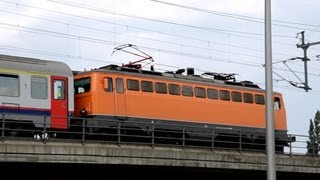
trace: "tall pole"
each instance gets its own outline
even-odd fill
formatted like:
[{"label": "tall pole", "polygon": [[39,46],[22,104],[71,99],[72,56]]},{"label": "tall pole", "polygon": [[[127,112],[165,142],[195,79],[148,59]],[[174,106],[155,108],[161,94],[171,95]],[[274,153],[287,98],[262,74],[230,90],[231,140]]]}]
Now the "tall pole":
[{"label": "tall pole", "polygon": [[[305,90],[307,93],[309,89],[308,82],[308,72],[307,63],[309,60],[307,57],[307,50],[308,46],[306,47],[301,48],[303,49],[304,55],[303,59],[304,63],[305,79]],[[302,45],[305,45],[305,42],[304,31],[301,32],[302,38]]]},{"label": "tall pole", "polygon": [[266,131],[267,159],[267,179],[270,180],[276,180],[275,156],[275,152],[274,131],[274,123],[273,100],[273,94],[272,71],[272,46],[271,23],[271,0],[265,0],[265,74],[266,96]]},{"label": "tall pole", "polygon": [[[300,45],[298,44],[297,43],[297,48],[302,48],[304,53],[304,55],[302,59],[304,61],[304,65],[305,77],[304,87],[301,88],[304,88],[307,93],[309,89],[310,90],[312,89],[309,87],[308,80],[308,73],[307,62],[311,60],[307,57],[307,50],[310,46],[319,45],[320,43],[320,41],[316,42],[310,43],[305,44],[305,37],[304,33],[306,32],[302,31],[301,34],[302,38],[301,36],[301,41],[302,41]],[[299,59],[301,59],[300,57]]]}]

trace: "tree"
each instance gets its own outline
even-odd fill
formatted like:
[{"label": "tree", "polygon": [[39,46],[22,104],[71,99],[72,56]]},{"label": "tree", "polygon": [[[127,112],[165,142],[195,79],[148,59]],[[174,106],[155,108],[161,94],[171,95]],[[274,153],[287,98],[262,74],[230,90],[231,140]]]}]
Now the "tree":
[{"label": "tree", "polygon": [[307,142],[307,146],[308,154],[317,155],[318,155],[320,142],[320,112],[318,111],[317,111],[313,120],[311,119],[310,118],[309,135],[309,140]]}]

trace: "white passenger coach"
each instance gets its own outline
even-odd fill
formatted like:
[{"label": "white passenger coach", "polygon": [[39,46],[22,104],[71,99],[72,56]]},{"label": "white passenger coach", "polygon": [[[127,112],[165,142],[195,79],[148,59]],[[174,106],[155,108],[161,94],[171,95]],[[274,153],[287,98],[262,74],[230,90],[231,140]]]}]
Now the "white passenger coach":
[{"label": "white passenger coach", "polygon": [[73,81],[73,76],[72,71],[65,63],[53,61],[48,61],[36,59],[3,55],[0,55],[0,113],[7,120],[11,122],[28,122],[35,127],[43,127],[45,122],[47,128],[58,129],[68,129],[68,116],[72,115],[74,110]]}]

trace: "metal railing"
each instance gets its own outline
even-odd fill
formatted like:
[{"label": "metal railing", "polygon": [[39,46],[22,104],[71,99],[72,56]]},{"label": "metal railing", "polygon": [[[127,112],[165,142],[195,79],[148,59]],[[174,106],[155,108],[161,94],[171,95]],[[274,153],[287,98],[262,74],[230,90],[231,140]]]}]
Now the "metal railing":
[{"label": "metal railing", "polygon": [[[108,143],[121,145],[122,144],[131,144],[151,146],[171,146],[183,148],[203,148],[212,150],[212,151],[221,149],[226,150],[236,150],[240,152],[265,152],[265,132],[260,132],[254,137],[252,137],[257,131],[251,131],[227,129],[223,129],[209,128],[204,125],[185,126],[169,123],[149,121],[117,120],[95,119],[95,120],[84,118],[68,118],[68,122],[76,122],[69,125],[68,130],[53,130],[49,128],[51,124],[49,116],[37,116],[36,121],[33,116],[23,115],[23,120],[9,120],[15,114],[5,114],[1,113],[0,128],[1,141],[12,140],[39,141],[43,143],[50,141],[86,143]],[[276,140],[276,153],[292,155],[309,155],[314,156],[318,155],[319,147],[307,147],[308,136],[304,135],[288,134],[288,141]],[[280,143],[285,143],[285,146]],[[277,133],[274,135],[277,137]]]}]

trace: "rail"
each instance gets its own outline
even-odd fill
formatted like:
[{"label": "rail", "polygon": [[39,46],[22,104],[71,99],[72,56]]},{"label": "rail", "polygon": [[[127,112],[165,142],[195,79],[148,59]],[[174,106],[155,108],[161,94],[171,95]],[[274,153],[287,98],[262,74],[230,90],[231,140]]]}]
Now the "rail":
[{"label": "rail", "polygon": [[[175,127],[179,126],[179,130],[172,128],[172,124],[157,123],[152,121],[148,122],[141,122],[126,120],[118,120],[94,119],[100,121],[106,125],[98,126],[90,123],[91,118],[68,118],[68,122],[75,121],[78,123],[70,125],[68,130],[53,130],[48,128],[50,124],[50,116],[41,116],[39,121],[39,115],[35,121],[34,116],[24,115],[24,120],[17,121],[12,119],[15,114],[6,114],[2,113],[0,123],[0,138],[2,142],[9,140],[13,140],[38,141],[45,144],[49,141],[72,142],[84,144],[89,143],[109,143],[121,145],[124,144],[137,144],[149,146],[172,146],[184,148],[205,148],[213,151],[220,149],[227,150],[248,151],[265,152],[265,138],[260,136],[256,137],[252,141],[247,138],[244,138],[248,131],[242,130],[236,130],[228,129],[228,134],[220,133],[223,131],[203,126],[182,126],[176,125]],[[309,139],[307,135],[288,134],[288,140],[286,145],[275,145],[276,153],[291,155],[296,155],[317,156],[319,151],[319,145],[315,144],[307,148]],[[34,125],[39,128],[33,128]],[[264,132],[258,132],[261,134]]]}]

